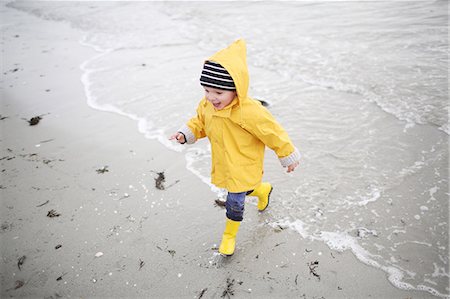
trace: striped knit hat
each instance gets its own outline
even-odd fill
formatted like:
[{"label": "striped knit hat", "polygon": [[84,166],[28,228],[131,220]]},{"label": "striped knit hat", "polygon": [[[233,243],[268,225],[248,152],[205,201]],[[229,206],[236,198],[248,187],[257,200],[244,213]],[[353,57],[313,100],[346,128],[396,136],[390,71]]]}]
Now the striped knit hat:
[{"label": "striped knit hat", "polygon": [[231,76],[225,68],[219,64],[210,61],[206,61],[203,67],[200,79],[200,85],[225,90],[236,90],[234,82]]}]

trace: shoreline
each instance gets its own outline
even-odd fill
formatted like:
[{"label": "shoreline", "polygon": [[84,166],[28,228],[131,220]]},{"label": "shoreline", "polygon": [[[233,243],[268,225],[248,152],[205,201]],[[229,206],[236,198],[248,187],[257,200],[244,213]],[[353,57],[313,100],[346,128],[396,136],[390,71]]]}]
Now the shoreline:
[{"label": "shoreline", "polygon": [[[215,254],[225,221],[224,210],[214,205],[215,194],[186,168],[183,154],[169,150],[155,140],[148,140],[137,130],[135,121],[110,113],[100,112],[89,107],[81,80],[80,64],[95,56],[95,52],[78,44],[80,32],[63,23],[59,25],[4,7],[8,12],[8,20],[14,24],[6,26],[4,41],[4,104],[2,126],[2,251],[1,295],[7,297],[31,298],[36,297],[102,297],[217,298],[227,294],[242,298],[271,298],[275,297],[328,298],[434,298],[430,293],[401,290],[389,283],[384,272],[361,263],[348,250],[341,253],[330,250],[326,244],[303,239],[293,230],[269,227],[270,213],[259,214],[251,203],[247,205],[246,216],[239,235],[236,254],[231,259],[222,259]],[[156,173],[164,171],[166,190],[155,189]],[[24,120],[39,115],[43,117],[37,125],[31,126]]]}]

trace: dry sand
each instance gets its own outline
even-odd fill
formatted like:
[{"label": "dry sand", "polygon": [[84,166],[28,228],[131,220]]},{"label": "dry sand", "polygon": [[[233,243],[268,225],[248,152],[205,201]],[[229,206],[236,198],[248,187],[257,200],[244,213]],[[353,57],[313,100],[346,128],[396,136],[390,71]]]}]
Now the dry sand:
[{"label": "dry sand", "polygon": [[[82,33],[63,24],[58,25],[2,7],[3,31],[2,49],[3,59],[1,126],[1,253],[1,297],[30,298],[78,297],[83,298],[222,298],[430,298],[429,293],[400,290],[390,284],[384,272],[361,263],[349,252],[338,253],[329,249],[325,244],[303,239],[292,230],[269,227],[270,211],[259,215],[253,202],[247,205],[246,216],[239,233],[236,254],[230,258],[222,258],[216,254],[224,223],[224,209],[214,205],[215,194],[187,170],[181,153],[170,151],[155,141],[146,139],[138,133],[135,122],[120,116],[97,111],[88,107],[81,80],[80,64],[94,55],[94,51],[79,44]],[[164,172],[166,190],[160,190],[155,187],[156,172]],[[31,127],[26,120],[36,116],[43,117],[37,125]]]}]

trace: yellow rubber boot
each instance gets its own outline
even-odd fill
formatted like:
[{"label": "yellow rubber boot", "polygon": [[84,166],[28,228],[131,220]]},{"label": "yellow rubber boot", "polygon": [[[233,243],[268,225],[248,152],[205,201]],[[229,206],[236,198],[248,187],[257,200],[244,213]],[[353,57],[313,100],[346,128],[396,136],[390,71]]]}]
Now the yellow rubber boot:
[{"label": "yellow rubber boot", "polygon": [[237,233],[241,222],[239,221],[234,221],[227,218],[226,223],[225,229],[222,237],[222,241],[220,246],[219,248],[219,252],[224,255],[230,256],[233,255],[235,248],[236,239],[236,235]]},{"label": "yellow rubber boot", "polygon": [[254,196],[258,197],[258,202],[257,206],[259,211],[264,211],[267,207],[269,205],[269,201],[271,193],[273,189],[273,188],[270,183],[264,182],[254,189],[252,193],[249,194],[249,196]]}]

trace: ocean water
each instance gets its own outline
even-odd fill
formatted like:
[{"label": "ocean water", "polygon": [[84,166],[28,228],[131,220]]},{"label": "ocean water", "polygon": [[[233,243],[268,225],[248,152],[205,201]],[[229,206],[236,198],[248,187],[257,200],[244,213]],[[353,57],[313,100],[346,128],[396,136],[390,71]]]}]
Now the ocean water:
[{"label": "ocean water", "polygon": [[[193,114],[203,92],[198,81],[203,59],[241,37],[247,40],[250,77],[250,95],[270,103],[269,109],[285,128],[304,156],[296,175],[286,175],[272,152],[266,152],[266,177],[276,188],[269,212],[272,226],[280,226],[297,231],[299,238],[326,243],[332,249],[338,251],[350,250],[362,262],[385,272],[390,282],[398,288],[421,290],[439,297],[449,297],[449,185],[448,148],[449,144],[448,61],[448,1],[384,1],[202,2],[10,2],[8,6],[56,22],[66,22],[86,33],[79,43],[96,50],[97,54],[80,66],[88,104],[95,109],[120,114],[136,120],[137,128],[145,138],[156,139],[169,149],[182,152],[189,170],[205,183],[209,185],[210,151],[207,140],[185,148],[166,139]],[[222,197],[224,192],[211,186]]]}]

